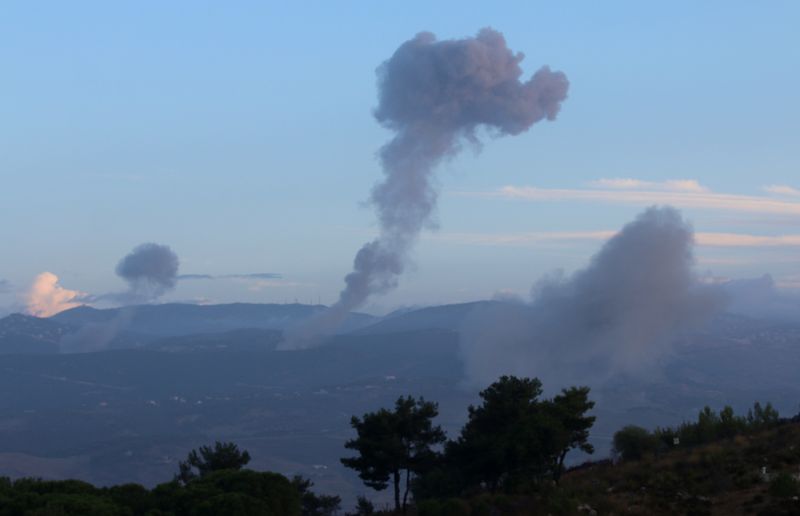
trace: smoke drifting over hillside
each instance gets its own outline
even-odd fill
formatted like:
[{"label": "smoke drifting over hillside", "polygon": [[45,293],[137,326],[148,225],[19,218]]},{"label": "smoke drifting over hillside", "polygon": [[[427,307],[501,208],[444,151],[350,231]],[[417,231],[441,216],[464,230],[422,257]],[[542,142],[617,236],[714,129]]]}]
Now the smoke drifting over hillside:
[{"label": "smoke drifting over hillside", "polygon": [[572,382],[590,383],[603,380],[615,373],[635,374],[646,369],[666,353],[676,332],[694,327],[704,322],[724,306],[724,296],[718,288],[699,284],[693,273],[693,231],[674,208],[649,208],[607,242],[584,269],[568,277],[554,276],[540,281],[533,289],[531,303],[512,311],[488,310],[474,314],[461,333],[462,351],[469,379],[478,383],[486,383],[502,374],[537,376],[545,380],[558,378],[557,385]]},{"label": "smoke drifting over hillside", "polygon": [[543,119],[554,120],[567,93],[568,83],[565,74],[542,67],[527,81],[521,81],[523,53],[513,53],[507,46],[502,34],[489,28],[480,31],[476,37],[457,40],[437,41],[433,34],[425,32],[402,44],[390,59],[378,68],[379,103],[374,115],[382,125],[394,131],[396,135],[379,152],[385,178],[372,189],[371,200],[376,209],[380,225],[380,235],[360,249],[355,257],[353,271],[345,277],[346,286],[317,331],[325,331],[336,325],[349,311],[362,305],[370,295],[384,293],[394,288],[407,263],[409,253],[421,230],[429,223],[437,201],[437,192],[433,182],[433,171],[442,160],[458,153],[462,140],[478,144],[477,129],[485,125],[493,136],[518,135]]},{"label": "smoke drifting over hillside", "polygon": [[179,261],[178,257],[168,246],[151,243],[144,243],[135,248],[119,262],[116,268],[116,274],[129,283],[129,292],[124,295],[129,301],[140,302],[156,299],[176,286],[178,275]]},{"label": "smoke drifting over hillside", "polygon": [[[129,288],[127,292],[105,294],[94,298],[94,300],[107,300],[124,305],[146,303],[155,300],[176,286],[178,279],[179,258],[169,246],[152,243],[145,243],[137,246],[117,264],[115,272],[128,283]],[[65,335],[59,342],[60,350],[64,353],[97,351],[107,348],[114,338],[129,325],[136,312],[135,305],[120,310],[114,318],[108,321],[89,323],[81,327],[75,332]]]}]

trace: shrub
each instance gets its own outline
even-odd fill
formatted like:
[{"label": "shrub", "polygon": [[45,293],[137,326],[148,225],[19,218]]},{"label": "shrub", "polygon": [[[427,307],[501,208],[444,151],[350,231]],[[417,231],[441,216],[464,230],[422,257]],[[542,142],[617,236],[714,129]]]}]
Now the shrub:
[{"label": "shrub", "polygon": [[656,437],[644,428],[633,425],[628,425],[615,433],[613,439],[613,450],[614,454],[624,460],[639,460],[648,454],[655,453],[658,447],[658,441]]},{"label": "shrub", "polygon": [[787,498],[799,495],[800,493],[800,484],[791,474],[784,472],[778,474],[770,481],[769,492],[772,496],[779,498]]}]

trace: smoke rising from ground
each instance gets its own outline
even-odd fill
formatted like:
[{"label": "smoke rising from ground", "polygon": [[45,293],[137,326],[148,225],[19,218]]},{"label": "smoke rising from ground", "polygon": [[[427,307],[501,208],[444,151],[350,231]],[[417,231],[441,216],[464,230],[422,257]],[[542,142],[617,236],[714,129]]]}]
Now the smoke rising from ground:
[{"label": "smoke rising from ground", "polygon": [[168,246],[152,243],[144,243],[135,248],[119,262],[116,268],[116,274],[124,279],[129,285],[129,292],[125,295],[130,301],[139,302],[154,300],[175,287],[178,279],[179,258]]},{"label": "smoke rising from ground", "polygon": [[438,41],[432,33],[423,32],[400,46],[391,58],[378,67],[379,103],[374,114],[381,124],[395,132],[395,136],[379,151],[384,179],[372,189],[371,200],[376,209],[380,226],[380,236],[362,247],[356,255],[352,272],[346,276],[344,290],[316,332],[329,331],[351,310],[362,305],[370,295],[385,293],[396,286],[408,260],[408,255],[421,230],[429,223],[437,201],[437,192],[433,182],[433,171],[442,160],[458,153],[462,140],[478,144],[477,130],[485,125],[493,136],[516,135],[527,130],[535,123],[544,119],[554,120],[567,93],[568,83],[565,74],[542,67],[527,81],[521,81],[523,54],[511,52],[500,32],[485,28],[474,38]]},{"label": "smoke rising from ground", "polygon": [[[128,292],[112,293],[99,296],[93,299],[100,300],[106,299],[121,304],[138,304],[153,301],[176,286],[178,279],[179,258],[169,246],[152,243],[143,243],[134,248],[131,252],[120,260],[115,269],[116,274],[125,280],[129,286]],[[130,323],[135,314],[136,306],[129,306],[121,308],[116,316],[109,321],[85,324],[75,332],[66,335],[59,341],[61,353],[87,352],[105,349]]]},{"label": "smoke rising from ground", "polygon": [[25,296],[27,314],[39,317],[49,317],[65,310],[76,307],[81,305],[88,295],[81,291],[67,289],[60,285],[58,276],[50,272],[44,272],[36,276],[33,283]]},{"label": "smoke rising from ground", "polygon": [[503,374],[537,376],[560,385],[571,382],[591,383],[603,381],[615,373],[636,374],[646,370],[668,351],[676,332],[690,329],[704,322],[723,307],[725,297],[717,287],[699,284],[693,273],[693,231],[675,208],[654,208],[645,211],[607,242],[584,269],[570,276],[556,275],[543,279],[533,287],[531,304],[488,309],[474,314],[461,333],[461,344],[467,372],[471,381],[484,384]]}]

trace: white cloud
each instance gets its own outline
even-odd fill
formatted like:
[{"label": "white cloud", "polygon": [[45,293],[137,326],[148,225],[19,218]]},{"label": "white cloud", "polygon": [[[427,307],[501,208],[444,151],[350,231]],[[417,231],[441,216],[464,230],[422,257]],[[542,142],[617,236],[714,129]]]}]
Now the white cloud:
[{"label": "white cloud", "polygon": [[637,205],[641,206],[662,205],[670,205],[683,208],[789,215],[795,216],[800,215],[800,201],[776,199],[771,197],[687,191],[622,190],[572,189],[555,189],[524,186],[506,186],[494,191],[484,192],[462,192],[458,195],[518,200],[539,201],[539,202],[574,201]]},{"label": "white cloud", "polygon": [[630,178],[604,178],[588,183],[592,187],[616,190],[643,190],[666,191],[689,192],[701,193],[709,190],[700,184],[697,180],[691,179],[668,180],[661,182],[646,181]]},{"label": "white cloud", "polygon": [[717,247],[771,247],[800,246],[800,235],[789,235],[767,236],[746,234],[730,233],[697,233],[695,237],[697,244],[702,246]]},{"label": "white cloud", "polygon": [[[617,232],[608,230],[601,231],[543,232],[500,233],[434,233],[425,237],[434,240],[454,243],[476,245],[534,245],[547,242],[566,241],[604,241],[614,236]],[[699,232],[695,234],[695,241],[700,247],[800,247],[800,234],[769,236],[735,233]]]},{"label": "white cloud", "polygon": [[60,285],[58,276],[49,272],[43,272],[36,277],[27,294],[27,313],[39,317],[48,317],[65,310],[79,306],[82,304],[81,300],[87,297],[87,294],[79,291],[67,289]]},{"label": "white cloud", "polygon": [[428,234],[423,238],[454,243],[480,245],[526,245],[546,242],[561,241],[578,241],[585,240],[606,241],[617,233],[613,231],[576,231],[574,232],[534,232],[512,233],[451,233],[439,232]]},{"label": "white cloud", "polygon": [[766,192],[778,195],[796,197],[800,197],[800,189],[785,185],[777,185],[773,184],[762,187],[762,190],[766,191]]}]

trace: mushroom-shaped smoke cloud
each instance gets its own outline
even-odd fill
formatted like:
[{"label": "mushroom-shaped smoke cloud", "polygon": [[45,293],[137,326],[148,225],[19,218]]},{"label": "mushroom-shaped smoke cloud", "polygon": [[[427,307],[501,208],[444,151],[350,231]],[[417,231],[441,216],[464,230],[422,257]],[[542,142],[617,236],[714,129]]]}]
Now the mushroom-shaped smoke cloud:
[{"label": "mushroom-shaped smoke cloud", "polygon": [[144,243],[135,248],[119,262],[116,268],[116,273],[129,283],[129,291],[125,296],[130,301],[138,302],[154,300],[175,287],[179,265],[178,257],[168,246],[151,243]]},{"label": "mushroom-shaped smoke cloud", "polygon": [[475,38],[439,41],[430,33],[422,33],[401,45],[390,59],[378,68],[379,104],[375,111],[376,120],[397,134],[379,152],[385,179],[372,190],[371,200],[376,208],[380,224],[380,235],[359,250],[354,261],[354,269],[345,279],[346,285],[337,302],[312,333],[324,332],[334,327],[351,310],[363,304],[370,295],[383,293],[395,287],[405,267],[409,252],[419,233],[429,221],[437,200],[437,192],[433,184],[433,170],[442,159],[456,154],[463,139],[477,144],[476,130],[482,126],[489,128],[495,136],[515,135],[525,131],[541,119],[554,120],[567,93],[568,83],[565,74],[542,67],[527,81],[521,81],[523,54],[510,51],[501,33],[488,28],[481,30]]}]

